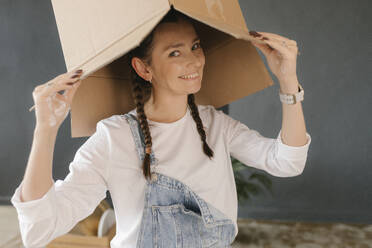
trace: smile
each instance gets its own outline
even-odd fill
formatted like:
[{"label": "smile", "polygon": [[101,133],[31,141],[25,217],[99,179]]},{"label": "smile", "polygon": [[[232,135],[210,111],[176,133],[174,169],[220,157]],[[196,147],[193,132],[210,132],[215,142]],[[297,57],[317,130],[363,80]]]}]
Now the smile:
[{"label": "smile", "polygon": [[180,78],[185,79],[195,79],[199,77],[199,72],[198,74],[197,72],[189,75],[180,76]]}]

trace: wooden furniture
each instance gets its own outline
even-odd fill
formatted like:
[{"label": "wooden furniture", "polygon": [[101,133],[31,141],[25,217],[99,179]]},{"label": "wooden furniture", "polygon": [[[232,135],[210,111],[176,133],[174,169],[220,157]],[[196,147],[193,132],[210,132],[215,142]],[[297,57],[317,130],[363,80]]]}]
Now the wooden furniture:
[{"label": "wooden furniture", "polygon": [[57,238],[50,242],[45,248],[104,248],[110,248],[110,243],[111,239],[115,236],[116,232],[116,223],[111,227],[105,236],[101,237],[97,236],[98,225],[102,214],[111,206],[104,199],[97,207],[91,215],[77,223],[73,229],[68,233]]},{"label": "wooden furniture", "polygon": [[115,236],[116,230],[116,225],[114,225],[110,230],[106,236],[102,237],[93,236],[89,235],[82,235],[69,233],[57,238],[47,245],[46,248],[101,248],[110,248],[110,243],[111,239]]}]

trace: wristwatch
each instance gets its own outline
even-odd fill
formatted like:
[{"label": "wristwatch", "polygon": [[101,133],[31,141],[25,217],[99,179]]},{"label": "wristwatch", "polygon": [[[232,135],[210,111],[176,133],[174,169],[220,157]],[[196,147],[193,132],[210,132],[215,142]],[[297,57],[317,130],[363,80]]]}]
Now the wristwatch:
[{"label": "wristwatch", "polygon": [[299,83],[298,86],[298,92],[294,94],[284,94],[280,92],[279,91],[280,100],[281,102],[292,105],[298,102],[303,101],[304,97],[304,91],[301,85]]}]

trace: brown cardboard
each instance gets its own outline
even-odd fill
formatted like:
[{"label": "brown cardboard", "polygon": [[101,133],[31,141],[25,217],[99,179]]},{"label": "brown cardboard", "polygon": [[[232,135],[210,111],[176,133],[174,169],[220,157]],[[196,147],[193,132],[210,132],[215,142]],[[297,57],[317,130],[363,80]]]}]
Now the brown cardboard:
[{"label": "brown cardboard", "polygon": [[110,248],[110,243],[116,233],[116,224],[110,228],[110,229],[106,236],[100,237],[92,235],[84,235],[69,233],[63,235],[58,237],[50,242],[46,247],[47,248]]},{"label": "brown cardboard", "polygon": [[211,104],[217,108],[273,85],[273,81],[256,49],[250,42],[251,38],[239,5],[238,0],[135,0],[112,0],[108,1],[96,0],[52,0],[53,7],[67,69],[68,72],[80,68],[85,70],[81,78],[82,82],[74,97],[71,109],[71,123],[72,137],[78,137],[89,136],[94,133],[98,121],[116,114],[124,114],[135,107],[132,97],[126,54],[146,37],[173,5],[175,9],[187,15],[195,20],[196,28],[204,48],[206,60],[203,77],[202,86],[199,92],[195,94],[196,104]]}]

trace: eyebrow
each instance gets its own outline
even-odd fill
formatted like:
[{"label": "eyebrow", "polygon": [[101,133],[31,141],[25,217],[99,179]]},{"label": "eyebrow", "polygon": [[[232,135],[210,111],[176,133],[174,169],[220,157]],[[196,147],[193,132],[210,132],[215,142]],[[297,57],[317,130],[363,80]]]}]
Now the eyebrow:
[{"label": "eyebrow", "polygon": [[[167,50],[172,48],[176,48],[186,45],[183,43],[176,43],[178,44],[173,44],[166,46],[163,50],[163,52],[167,51]],[[191,42],[193,43],[201,39],[198,37],[197,37]]]}]

